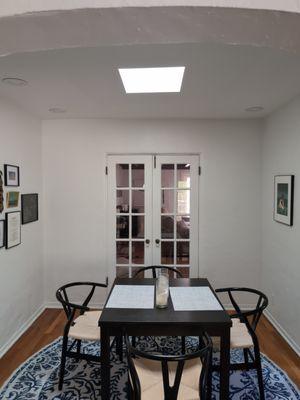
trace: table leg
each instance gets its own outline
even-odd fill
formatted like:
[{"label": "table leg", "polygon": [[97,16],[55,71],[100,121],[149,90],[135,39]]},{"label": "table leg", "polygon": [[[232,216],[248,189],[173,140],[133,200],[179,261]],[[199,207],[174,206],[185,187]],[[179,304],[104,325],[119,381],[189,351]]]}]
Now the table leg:
[{"label": "table leg", "polygon": [[110,338],[109,333],[105,328],[101,328],[101,399],[104,400],[110,400]]},{"label": "table leg", "polygon": [[223,333],[221,337],[220,360],[220,400],[228,400],[229,398],[229,386],[230,364],[230,328],[227,328]]}]

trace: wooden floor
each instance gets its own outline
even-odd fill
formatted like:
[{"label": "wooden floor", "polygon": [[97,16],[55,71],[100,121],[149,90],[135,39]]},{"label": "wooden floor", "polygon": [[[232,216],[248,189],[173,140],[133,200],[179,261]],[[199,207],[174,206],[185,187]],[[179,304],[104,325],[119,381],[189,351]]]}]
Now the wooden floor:
[{"label": "wooden floor", "polygon": [[[30,356],[62,334],[63,327],[65,322],[65,316],[62,310],[54,309],[46,309],[41,315],[33,324],[4,356],[0,361],[0,383],[1,387],[3,384],[16,368]],[[264,316],[260,322],[258,328],[258,334],[261,347],[261,351],[265,354],[284,370],[285,370],[292,380],[300,387],[300,359],[273,327]]]}]

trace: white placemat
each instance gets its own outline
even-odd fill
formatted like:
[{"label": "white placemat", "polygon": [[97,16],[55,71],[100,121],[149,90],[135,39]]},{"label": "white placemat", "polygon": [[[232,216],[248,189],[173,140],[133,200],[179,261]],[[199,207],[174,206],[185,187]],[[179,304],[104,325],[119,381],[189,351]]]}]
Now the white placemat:
[{"label": "white placemat", "polygon": [[209,287],[205,286],[201,287],[170,287],[170,291],[174,309],[176,311],[206,311],[223,310],[223,309],[218,301]]},{"label": "white placemat", "polygon": [[154,308],[154,286],[150,285],[115,285],[106,306],[108,308],[118,308],[141,309],[150,309]]}]

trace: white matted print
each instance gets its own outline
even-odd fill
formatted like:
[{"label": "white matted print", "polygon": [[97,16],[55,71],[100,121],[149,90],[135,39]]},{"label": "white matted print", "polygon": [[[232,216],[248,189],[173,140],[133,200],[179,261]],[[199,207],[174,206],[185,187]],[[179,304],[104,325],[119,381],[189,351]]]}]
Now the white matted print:
[{"label": "white matted print", "polygon": [[18,212],[14,212],[6,213],[6,249],[8,249],[17,246],[21,243],[21,212],[17,211]]},{"label": "white matted print", "polygon": [[17,166],[6,164],[5,163],[4,168],[5,186],[12,186],[16,187],[20,186],[19,167]]},{"label": "white matted print", "polygon": [[294,175],[276,175],[274,181],[274,220],[281,223],[291,226],[293,225],[293,214],[294,192]]}]

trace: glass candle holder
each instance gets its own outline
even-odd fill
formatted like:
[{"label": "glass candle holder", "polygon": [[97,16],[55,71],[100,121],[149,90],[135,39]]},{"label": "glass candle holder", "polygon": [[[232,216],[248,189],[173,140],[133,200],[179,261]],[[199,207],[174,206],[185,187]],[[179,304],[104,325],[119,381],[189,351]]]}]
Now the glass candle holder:
[{"label": "glass candle holder", "polygon": [[156,299],[155,303],[157,308],[165,308],[168,306],[169,288],[169,279],[168,270],[166,269],[161,269],[159,273],[158,277],[156,281]]}]

